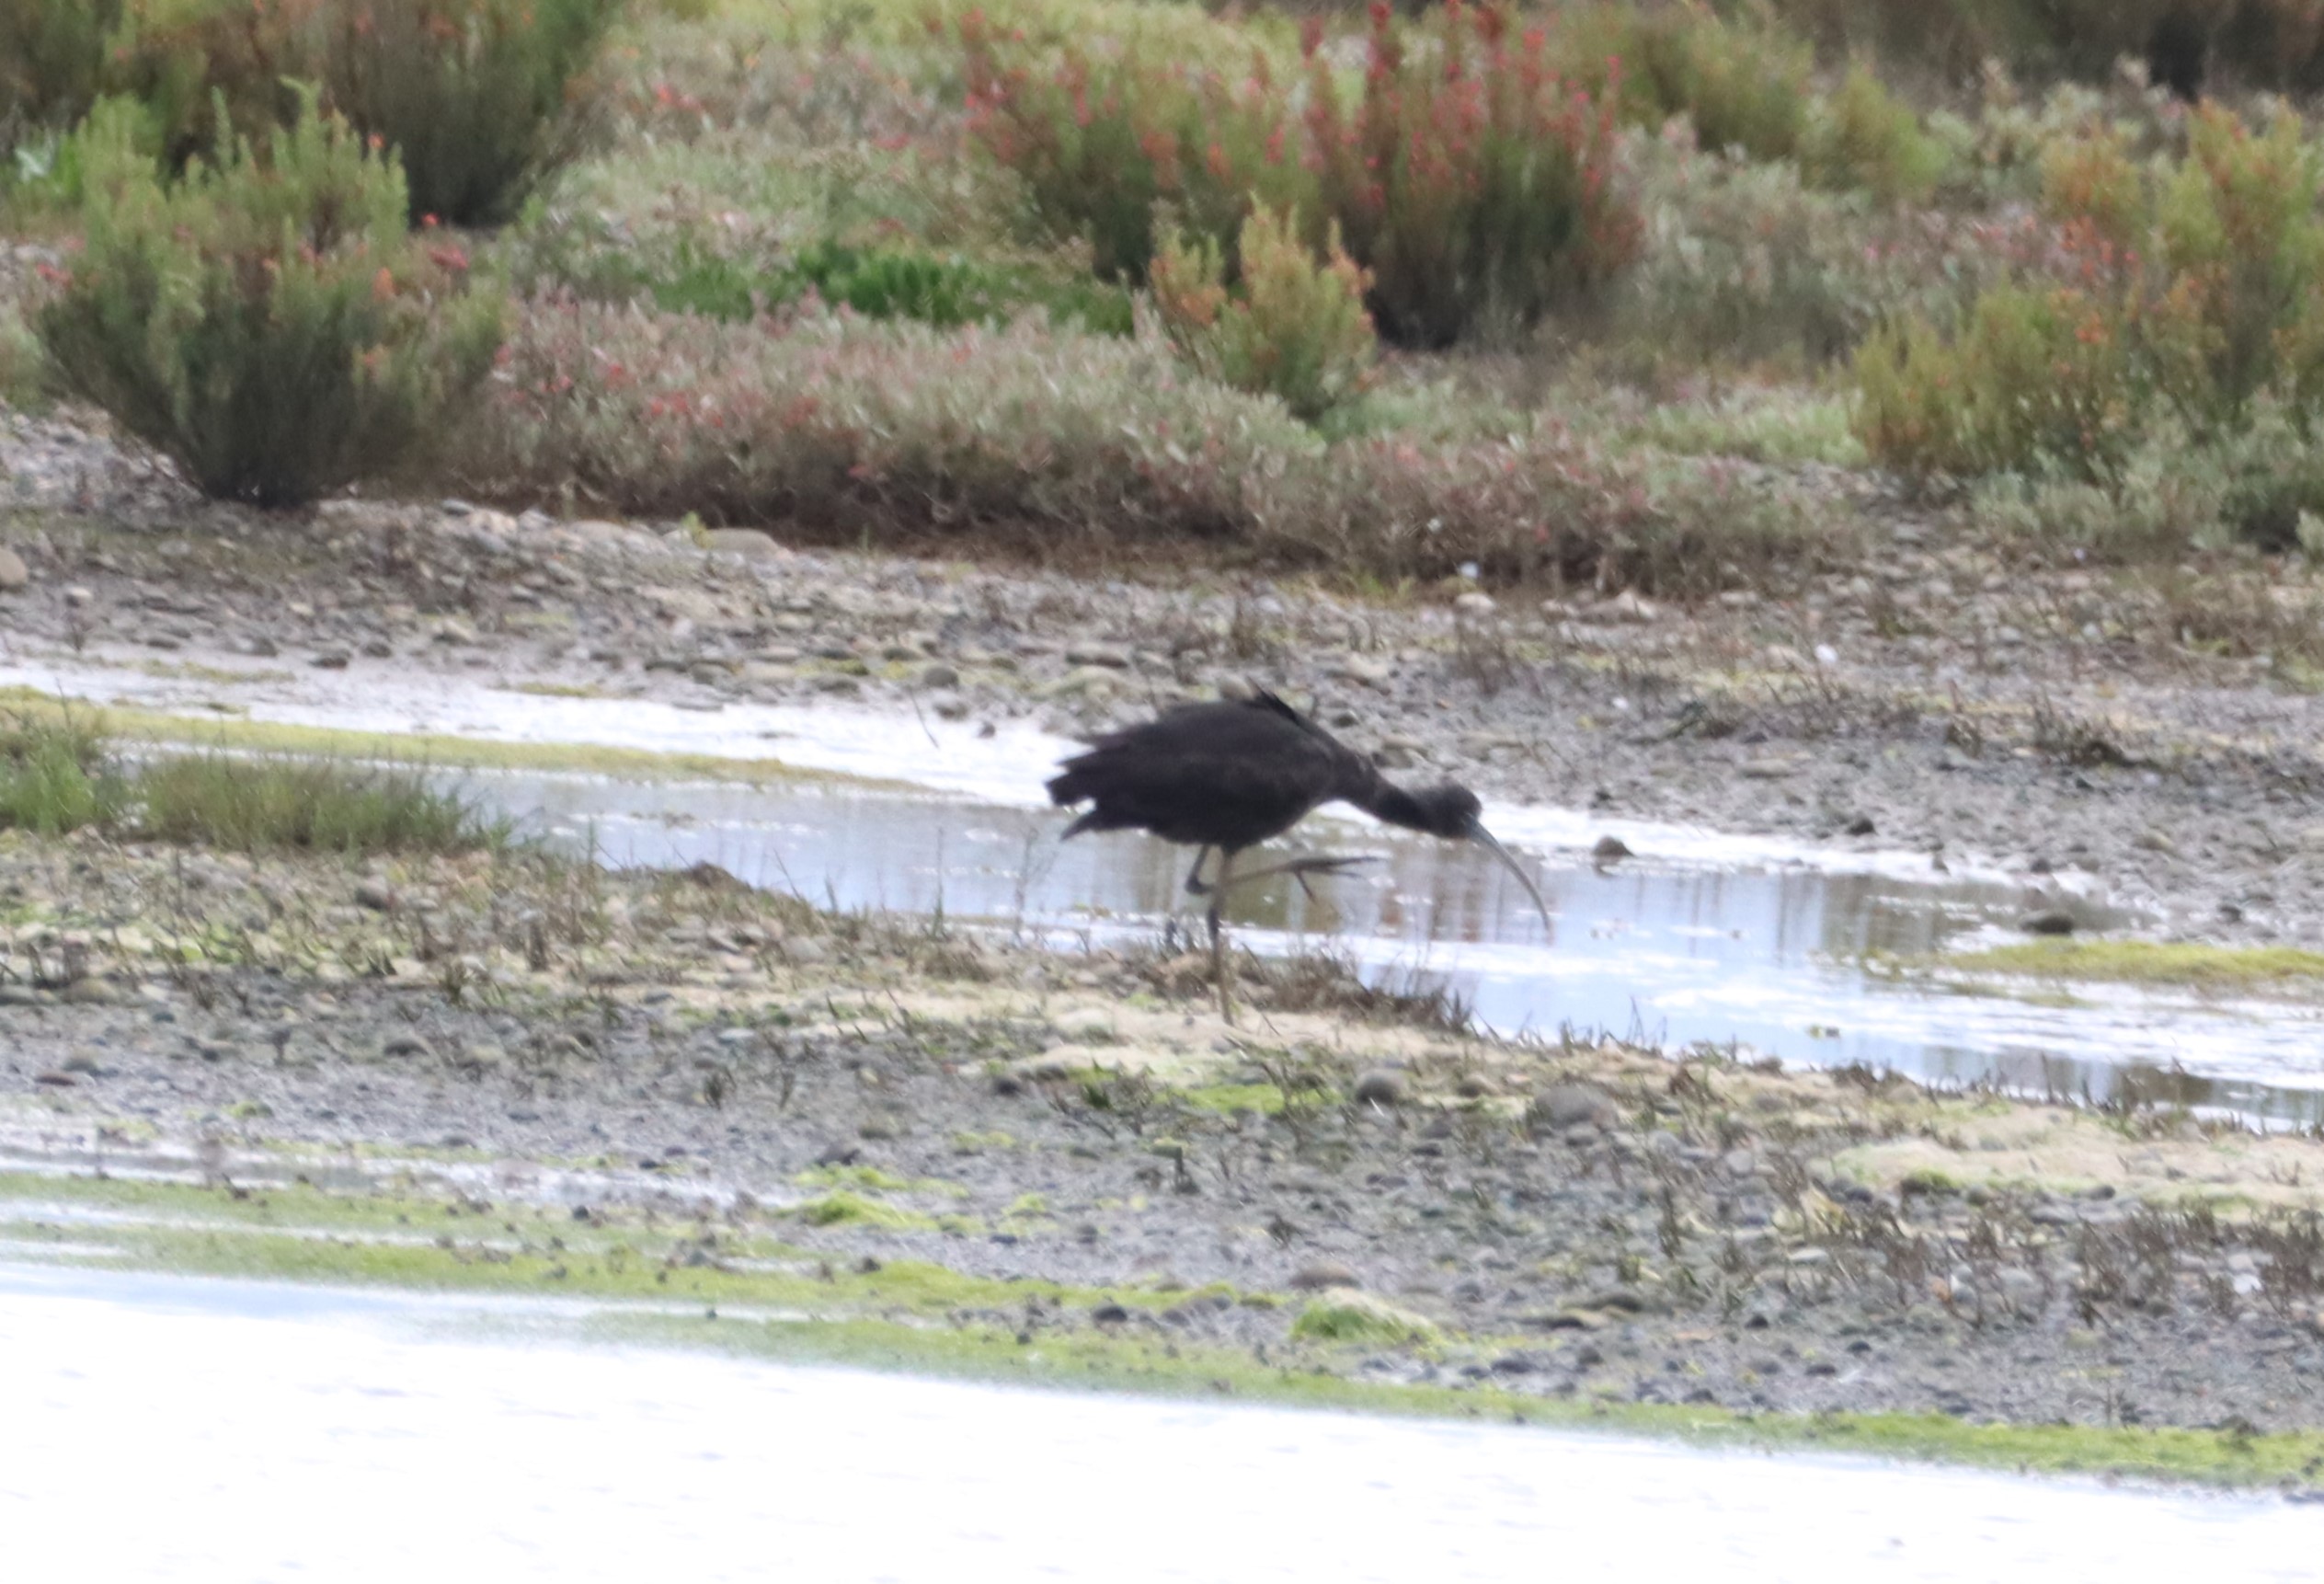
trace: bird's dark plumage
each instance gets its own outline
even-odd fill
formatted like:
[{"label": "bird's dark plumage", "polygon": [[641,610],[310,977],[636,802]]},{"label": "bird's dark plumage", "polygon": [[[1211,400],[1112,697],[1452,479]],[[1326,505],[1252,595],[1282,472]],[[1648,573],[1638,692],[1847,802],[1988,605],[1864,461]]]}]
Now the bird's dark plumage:
[{"label": "bird's dark plumage", "polygon": [[1174,843],[1238,851],[1282,834],[1324,802],[1345,801],[1387,822],[1447,837],[1474,836],[1482,806],[1472,793],[1450,784],[1414,792],[1388,783],[1369,762],[1273,694],[1260,690],[1253,698],[1181,706],[1147,723],[1105,735],[1087,752],[1066,761],[1047,789],[1056,805],[1093,804],[1064,833],[1139,828]]},{"label": "bird's dark plumage", "polygon": [[[1220,946],[1219,902],[1230,886],[1275,875],[1293,875],[1304,886],[1311,875],[1339,873],[1358,859],[1303,857],[1236,875],[1236,855],[1286,832],[1324,802],[1345,801],[1388,823],[1485,845],[1515,873],[1548,921],[1548,911],[1529,876],[1482,826],[1480,800],[1469,789],[1449,783],[1413,791],[1388,783],[1371,763],[1277,697],[1261,690],[1251,698],[1181,706],[1142,725],[1104,735],[1086,752],[1067,760],[1046,786],[1055,805],[1092,804],[1063,832],[1067,839],[1086,831],[1142,829],[1168,841],[1200,848],[1186,890],[1211,896],[1208,921],[1221,1012],[1231,1021],[1231,973]],[[1218,877],[1208,885],[1198,878],[1209,848],[1219,852]]]}]

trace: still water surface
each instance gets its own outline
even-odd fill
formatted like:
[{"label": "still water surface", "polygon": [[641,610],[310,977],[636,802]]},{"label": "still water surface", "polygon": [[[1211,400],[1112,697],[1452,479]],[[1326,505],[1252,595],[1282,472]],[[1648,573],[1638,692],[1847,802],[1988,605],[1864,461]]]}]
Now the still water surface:
[{"label": "still water surface", "polygon": [[[1607,867],[1531,828],[1556,810],[1489,809],[1535,874],[1553,915],[1548,927],[1510,877],[1476,846],[1395,833],[1363,821],[1313,820],[1300,835],[1324,850],[1375,859],[1357,874],[1316,882],[1311,899],[1288,878],[1241,895],[1229,912],[1239,942],[1265,953],[1319,947],[1352,955],[1373,978],[1447,982],[1496,1029],[1553,1034],[1563,1027],[1642,1034],[1675,1044],[1734,1041],[1796,1064],[1864,1063],[1948,1083],[1986,1082],[2032,1094],[2109,1100],[2128,1083],[2151,1098],[2295,1123],[2324,1119],[2324,1016],[2308,1005],[2219,1002],[2078,986],[2073,995],[1980,993],[1878,966],[2005,937],[2030,903],[2023,887],[1992,878],[1905,878],[1886,864],[1833,867],[1756,854],[1725,861],[1657,852]],[[1153,937],[1173,915],[1193,926],[1181,889],[1188,853],[1130,832],[1057,842],[1065,817],[1054,810],[827,784],[647,786],[590,777],[488,775],[467,778],[470,792],[613,863],[675,867],[713,861],[746,879],[843,907],[872,907],[1032,932],[1062,946]],[[2092,927],[2120,926],[2126,915],[2067,892],[2054,896]]]},{"label": "still water surface", "polygon": [[991,1388],[583,1341],[580,1308],[0,1266],[0,1544],[10,1577],[209,1584],[428,1579],[931,1581],[1088,1579],[1109,1584],[1729,1578],[1803,1584],[2311,1580],[2324,1539],[2324,1508],[1837,1459],[1716,1452],[1609,1436]]},{"label": "still water surface", "polygon": [[[1261,952],[1327,945],[1381,980],[1435,976],[1470,1000],[1485,1024],[1504,1031],[1612,1030],[1685,1043],[1734,1041],[1796,1064],[1866,1063],[1945,1083],[1991,1083],[2036,1096],[2166,1101],[2278,1124],[2324,1122],[2324,1013],[2313,1005],[2209,1000],[2098,986],[1941,985],[1867,970],[1867,954],[1906,958],[2004,937],[2028,907],[2066,904],[2090,928],[2138,923],[2074,891],[2036,891],[1972,859],[1940,876],[1921,853],[1613,819],[1538,804],[1494,804],[1487,822],[1534,864],[1557,916],[1547,932],[1508,878],[1473,848],[1397,838],[1363,821],[1312,822],[1301,834],[1333,850],[1380,856],[1369,873],[1320,884],[1312,905],[1292,885],[1242,899],[1237,939]],[[1154,936],[1175,906],[1185,855],[1130,834],[1055,844],[1065,816],[1043,807],[1041,779],[1075,745],[1024,718],[979,724],[860,705],[721,703],[704,709],[642,698],[544,695],[391,665],[290,671],[217,655],[178,675],[128,654],[0,663],[0,681],[73,697],[121,698],[187,713],[222,706],[283,724],[759,759],[887,786],[799,783],[773,789],[480,775],[468,784],[496,806],[618,862],[661,866],[706,860],[818,901],[927,913],[1036,933],[1062,945]],[[1610,833],[1641,855],[1608,870],[1591,867],[1590,848]]]}]

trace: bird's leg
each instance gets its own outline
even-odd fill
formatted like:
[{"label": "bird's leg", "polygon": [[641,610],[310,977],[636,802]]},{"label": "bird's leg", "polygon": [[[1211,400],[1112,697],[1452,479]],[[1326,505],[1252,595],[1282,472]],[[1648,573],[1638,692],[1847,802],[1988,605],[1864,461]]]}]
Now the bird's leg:
[{"label": "bird's leg", "polygon": [[1232,1026],[1231,956],[1225,948],[1220,915],[1221,902],[1233,881],[1232,871],[1235,854],[1222,849],[1217,878],[1209,892],[1210,900],[1207,914],[1210,938],[1213,973],[1222,1020]]},{"label": "bird's leg", "polygon": [[1309,886],[1309,876],[1345,873],[1356,866],[1379,861],[1372,856],[1336,856],[1316,855],[1290,859],[1257,869],[1245,871],[1236,876],[1233,883],[1239,885],[1254,880],[1287,874],[1297,878],[1304,893],[1312,901],[1314,895]]},{"label": "bird's leg", "polygon": [[1188,894],[1199,896],[1210,893],[1214,888],[1201,879],[1201,870],[1212,848],[1207,844],[1198,848],[1193,865],[1189,870],[1185,884],[1185,890]]}]

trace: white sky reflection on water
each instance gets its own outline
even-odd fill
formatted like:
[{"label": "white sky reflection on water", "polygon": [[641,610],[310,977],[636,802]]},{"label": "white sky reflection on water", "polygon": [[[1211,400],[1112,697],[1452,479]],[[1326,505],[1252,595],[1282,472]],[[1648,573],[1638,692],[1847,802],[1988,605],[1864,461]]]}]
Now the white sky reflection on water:
[{"label": "white sky reflection on water", "polygon": [[2324,1540],[2324,1510],[2264,1498],[2228,1498],[1843,1460],[1717,1453],[1614,1437],[999,1389],[569,1341],[574,1308],[0,1266],[0,1549],[14,1578],[205,1581],[482,1579],[886,1580],[1333,1580],[1685,1579],[1962,1581],[2312,1580]]}]

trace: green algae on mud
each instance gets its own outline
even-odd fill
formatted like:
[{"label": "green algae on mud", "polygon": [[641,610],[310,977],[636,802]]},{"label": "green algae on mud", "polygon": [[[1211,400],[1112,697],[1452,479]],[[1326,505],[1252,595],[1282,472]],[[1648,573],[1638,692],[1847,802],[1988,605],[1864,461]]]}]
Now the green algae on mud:
[{"label": "green algae on mud", "polygon": [[447,770],[495,770],[598,775],[619,780],[731,783],[746,785],[785,783],[845,786],[873,790],[918,792],[910,783],[798,767],[777,759],[740,759],[691,752],[663,752],[590,743],[515,741],[438,734],[370,731],[256,720],[241,715],[183,716],[132,703],[63,699],[25,687],[0,687],[0,706],[38,718],[70,717],[111,738],[136,743],[206,748],[232,753],[270,753]]},{"label": "green algae on mud", "polygon": [[[305,1186],[235,1199],[233,1190],[17,1173],[0,1176],[0,1229],[19,1241],[54,1243],[59,1263],[315,1283],[603,1302],[578,1321],[586,1339],[707,1349],[781,1361],[821,1363],[1041,1387],[1244,1400],[1281,1406],[1670,1436],[1710,1448],[1816,1450],[2048,1474],[2095,1474],[2223,1486],[2324,1488],[2324,1431],[2252,1433],[2173,1428],[1981,1424],[1929,1414],[1752,1415],[1712,1406],[1527,1396],[1486,1384],[1385,1383],[1337,1372],[1376,1354],[1381,1342],[1301,1346],[1276,1359],[1111,1324],[1067,1330],[1034,1318],[1034,1304],[1156,1306],[1184,1295],[1075,1290],[1048,1281],[980,1279],[915,1260],[840,1269],[815,1253],[736,1238],[685,1236],[686,1222],[663,1221],[668,1255],[644,1250],[644,1224],[592,1228],[549,1218],[543,1207],[469,1207],[464,1216],[555,1235],[536,1245],[442,1236],[384,1241],[355,1235],[363,1227],[440,1225],[464,1215],[460,1201],[335,1195]],[[27,1199],[146,1210],[209,1212],[207,1226],[125,1222],[68,1229],[7,1211]],[[300,1231],[264,1222],[296,1211],[317,1223]]]},{"label": "green algae on mud", "polygon": [[1941,958],[1944,968],[1960,971],[2187,988],[2204,991],[2266,991],[2279,993],[2324,988],[2324,954],[2285,946],[2238,947],[2192,942],[2162,942],[2135,939],[2045,939],[2011,944]]}]

